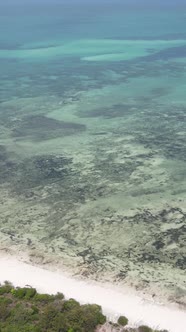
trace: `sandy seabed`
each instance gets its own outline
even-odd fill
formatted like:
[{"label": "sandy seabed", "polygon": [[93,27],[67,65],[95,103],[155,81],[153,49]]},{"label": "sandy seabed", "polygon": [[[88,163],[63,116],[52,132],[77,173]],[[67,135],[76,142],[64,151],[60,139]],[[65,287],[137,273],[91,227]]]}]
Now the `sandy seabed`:
[{"label": "sandy seabed", "polygon": [[107,285],[77,280],[70,277],[61,272],[54,272],[20,261],[16,258],[9,256],[2,256],[0,259],[0,282],[2,283],[6,280],[10,281],[16,286],[22,287],[28,285],[36,288],[38,292],[52,293],[63,292],[66,298],[74,298],[82,303],[96,303],[102,306],[103,312],[110,319],[114,321],[122,314],[126,315],[129,319],[129,324],[132,326],[136,326],[140,324],[146,324],[154,328],[165,329],[169,330],[169,332],[185,332],[186,328],[186,312],[178,308],[164,305],[149,300],[145,300],[141,297],[130,293],[129,289],[125,294],[123,289],[115,287],[111,285]]}]

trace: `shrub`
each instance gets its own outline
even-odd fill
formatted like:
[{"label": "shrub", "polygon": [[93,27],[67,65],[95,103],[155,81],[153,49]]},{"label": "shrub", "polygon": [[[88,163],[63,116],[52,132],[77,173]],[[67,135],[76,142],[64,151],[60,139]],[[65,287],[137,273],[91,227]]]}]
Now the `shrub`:
[{"label": "shrub", "polygon": [[139,327],[138,330],[140,332],[153,332],[153,331],[150,327],[143,325]]},{"label": "shrub", "polygon": [[26,291],[25,297],[26,299],[30,299],[34,297],[36,294],[36,289],[34,288],[27,288]]},{"label": "shrub", "polygon": [[26,306],[21,303],[17,303],[15,307],[11,309],[10,314],[9,322],[10,321],[12,323],[22,325],[27,323],[28,322],[33,320],[32,316],[33,314],[33,310],[30,308],[24,307]]},{"label": "shrub", "polygon": [[33,299],[38,302],[48,303],[53,301],[55,297],[55,296],[47,294],[39,294],[37,292]]},{"label": "shrub", "polygon": [[31,308],[33,310],[33,314],[38,314],[39,312],[39,310],[36,306],[32,305]]},{"label": "shrub", "polygon": [[14,289],[16,288],[11,289],[11,290],[12,296],[13,294],[16,298],[23,299],[21,298],[29,299],[35,296],[36,294],[36,289],[34,288],[29,288],[23,287],[25,288],[21,288],[17,287],[19,288]]},{"label": "shrub", "polygon": [[8,298],[4,296],[1,296],[0,299],[0,304],[3,303],[7,305],[11,304],[13,302],[12,299]]},{"label": "shrub", "polygon": [[42,312],[41,325],[42,329],[44,329],[44,331],[50,329],[48,328],[53,328],[54,326],[55,317],[58,315],[58,311],[56,309],[53,304],[47,304],[49,305],[45,306],[43,313]]},{"label": "shrub", "polygon": [[17,298],[21,299],[25,297],[26,293],[26,288],[21,288],[17,287],[19,288],[13,289],[11,291],[12,295],[16,297]]},{"label": "shrub", "polygon": [[126,326],[128,323],[128,319],[124,316],[120,316],[118,319],[118,324],[122,326]]},{"label": "shrub", "polygon": [[59,292],[55,295],[55,299],[61,300],[64,299],[64,294]]},{"label": "shrub", "polygon": [[102,310],[100,306],[98,305],[93,304],[91,305],[85,305],[81,306],[81,309],[82,313],[84,330],[87,331],[94,331],[97,325],[101,325],[105,323],[106,321],[106,317],[102,314]]},{"label": "shrub", "polygon": [[67,320],[64,313],[57,313],[59,314],[55,317],[54,321],[54,325],[55,331],[66,332],[70,329],[71,325],[67,323],[69,322]]},{"label": "shrub", "polygon": [[70,311],[75,308],[79,308],[80,306],[79,302],[77,302],[77,301],[73,299],[68,299],[70,300],[65,301],[63,306],[63,310],[68,311]]},{"label": "shrub", "polygon": [[5,321],[8,317],[10,314],[10,310],[6,303],[7,302],[0,302],[0,321]]},{"label": "shrub", "polygon": [[[25,323],[23,326],[19,325],[14,325],[16,324],[7,323],[5,327],[3,325],[2,331],[0,328],[0,332],[42,332],[42,331],[39,327],[32,325],[34,324],[29,324],[25,325]],[[1,325],[0,327],[1,329]]]},{"label": "shrub", "polygon": [[7,294],[5,293],[10,293],[12,288],[12,285],[9,283],[5,283],[4,285],[0,286],[0,295]]}]

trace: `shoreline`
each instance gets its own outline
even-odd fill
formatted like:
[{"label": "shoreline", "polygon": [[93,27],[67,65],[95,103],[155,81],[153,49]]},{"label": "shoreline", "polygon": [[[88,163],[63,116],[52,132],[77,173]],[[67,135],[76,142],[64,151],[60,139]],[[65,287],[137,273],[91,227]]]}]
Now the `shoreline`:
[{"label": "shoreline", "polygon": [[26,284],[36,288],[38,292],[48,293],[50,294],[60,292],[64,294],[66,298],[74,298],[82,304],[87,303],[94,303],[101,305],[103,312],[109,320],[111,320],[115,322],[120,315],[125,315],[129,320],[129,325],[133,327],[144,324],[157,329],[165,329],[171,332],[185,332],[186,320],[186,311],[170,305],[161,304],[154,301],[145,299],[140,296],[133,294],[128,290],[128,292],[124,293],[125,289],[115,286],[86,280],[80,281],[66,275],[62,272],[57,271],[55,272],[24,262],[13,256],[7,255],[0,255],[0,262],[1,269],[0,276],[0,282],[9,281],[16,287],[17,286],[24,287]]}]

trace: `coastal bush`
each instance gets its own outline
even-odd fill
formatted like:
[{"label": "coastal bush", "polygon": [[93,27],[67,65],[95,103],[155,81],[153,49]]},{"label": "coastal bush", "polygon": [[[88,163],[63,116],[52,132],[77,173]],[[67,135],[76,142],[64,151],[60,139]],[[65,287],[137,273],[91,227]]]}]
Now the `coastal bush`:
[{"label": "coastal bush", "polygon": [[140,332],[153,332],[153,331],[150,327],[143,325],[139,327],[138,330]]},{"label": "coastal bush", "polygon": [[25,296],[26,299],[30,299],[34,297],[36,294],[36,289],[34,288],[27,288]]},{"label": "coastal bush", "polygon": [[126,326],[128,323],[128,319],[124,316],[120,316],[118,319],[118,324],[122,326]]},{"label": "coastal bush", "polygon": [[4,304],[8,305],[12,303],[12,299],[8,297],[4,296],[0,296],[0,303],[4,303]]},{"label": "coastal bush", "polygon": [[13,324],[8,324],[8,326],[5,326],[1,327],[0,325],[0,332],[43,332],[39,327],[32,325],[16,326]]},{"label": "coastal bush", "polygon": [[68,299],[70,300],[65,301],[63,308],[63,310],[70,311],[74,309],[75,308],[79,308],[80,306],[79,302],[77,302],[77,301],[73,299]]},{"label": "coastal bush", "polygon": [[105,317],[102,313],[102,309],[99,305],[93,304],[89,305],[85,305],[81,306],[82,314],[83,312],[83,317],[86,317],[85,322],[86,326],[90,324],[91,325],[95,327],[98,325],[101,325],[105,323],[106,321],[106,315]]},{"label": "coastal bush", "polygon": [[[0,294],[0,332],[95,332],[98,325],[101,326],[106,322],[106,318],[103,314],[100,306],[95,304],[90,304],[82,305],[77,301],[73,299],[65,300],[63,294],[59,293],[55,295],[42,294],[38,294],[34,288],[15,288],[9,284],[4,284],[2,294]],[[152,331],[148,326],[140,326],[139,329],[130,329],[131,332],[159,332],[157,331]],[[120,316],[117,322],[121,325],[125,325],[129,322],[125,316]],[[119,324],[109,324],[113,327],[114,325],[119,328]],[[168,331],[160,331],[164,332]]]},{"label": "coastal bush", "polygon": [[32,311],[33,309],[33,314],[38,314],[39,312],[39,311],[38,307],[37,307],[33,305],[31,307]]},{"label": "coastal bush", "polygon": [[33,319],[32,314],[33,316],[33,310],[29,307],[25,306],[24,303],[18,303],[11,309],[10,314],[10,321],[19,324],[17,325],[22,325],[27,323],[28,322],[32,321]]},{"label": "coastal bush", "polygon": [[7,294],[5,293],[10,293],[12,288],[12,285],[10,283],[6,282],[5,284],[0,286],[0,295]]},{"label": "coastal bush", "polygon": [[99,306],[93,305],[84,305],[80,306],[80,304],[76,301],[72,299],[64,303],[68,305],[64,305],[62,312],[56,316],[54,326],[56,327],[55,331],[67,332],[72,330],[76,332],[94,332],[98,324],[99,325],[105,323],[106,319],[104,315],[102,314],[101,309]]},{"label": "coastal bush", "polygon": [[42,294],[36,293],[36,294],[33,299],[35,300],[33,301],[47,303],[52,302],[55,298],[55,296],[53,295],[46,294]]},{"label": "coastal bush", "polygon": [[16,288],[11,289],[11,291],[12,295],[13,295],[18,298],[23,299],[21,298],[29,299],[35,296],[36,294],[36,289],[32,288],[21,288],[17,287],[19,288],[14,289]]},{"label": "coastal bush", "polygon": [[25,297],[27,290],[27,288],[23,288],[17,287],[19,288],[13,289],[11,291],[12,295],[13,295],[17,298],[21,299]]},{"label": "coastal bush", "polygon": [[59,292],[55,295],[55,299],[60,300],[64,299],[64,294]]},{"label": "coastal bush", "polygon": [[7,307],[7,302],[5,301],[0,301],[0,321],[3,321],[7,319],[7,318],[10,314],[10,310],[8,306]]},{"label": "coastal bush", "polygon": [[54,325],[55,318],[58,314],[58,312],[54,306],[53,304],[50,304],[46,305],[42,313],[41,323],[40,327],[41,326],[44,331],[50,329],[54,328],[55,323]]}]

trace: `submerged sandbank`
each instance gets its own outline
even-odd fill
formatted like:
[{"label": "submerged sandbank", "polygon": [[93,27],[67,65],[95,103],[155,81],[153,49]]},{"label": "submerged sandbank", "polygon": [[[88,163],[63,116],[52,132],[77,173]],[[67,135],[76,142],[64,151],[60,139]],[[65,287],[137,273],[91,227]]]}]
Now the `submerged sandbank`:
[{"label": "submerged sandbank", "polygon": [[66,298],[74,298],[83,303],[96,303],[102,306],[103,311],[109,319],[114,320],[121,314],[125,314],[129,319],[129,323],[133,326],[141,324],[146,324],[154,328],[165,329],[169,330],[169,332],[185,332],[186,324],[186,312],[182,311],[177,308],[173,308],[142,299],[141,297],[133,294],[124,294],[123,291],[118,288],[111,287],[100,284],[76,280],[67,276],[62,273],[49,271],[42,268],[30,265],[15,258],[2,256],[0,259],[0,282],[2,283],[6,280],[10,281],[16,286],[22,286],[29,285],[36,288],[40,292],[51,293],[63,292]]}]

